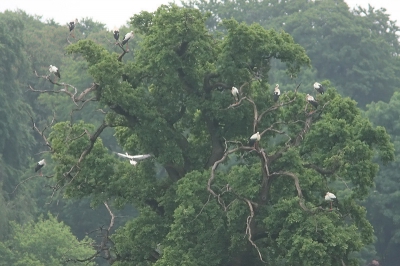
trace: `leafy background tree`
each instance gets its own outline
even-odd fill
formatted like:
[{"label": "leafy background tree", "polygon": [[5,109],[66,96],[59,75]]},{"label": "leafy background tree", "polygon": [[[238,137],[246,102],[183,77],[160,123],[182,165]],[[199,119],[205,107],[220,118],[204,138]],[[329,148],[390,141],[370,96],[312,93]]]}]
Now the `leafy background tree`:
[{"label": "leafy background tree", "polygon": [[70,264],[79,265],[94,265],[94,263],[86,262],[80,264],[79,259],[88,257],[95,253],[91,239],[85,238],[80,241],[72,234],[68,227],[61,222],[58,222],[56,218],[49,214],[46,220],[41,215],[36,223],[32,221],[22,225],[12,222],[13,238],[5,242],[6,248],[4,245],[0,246],[1,252],[5,253],[5,256],[2,256],[2,261],[7,263],[1,265],[36,265],[40,266],[51,265],[66,265]]},{"label": "leafy background tree", "polygon": [[[399,30],[395,22],[390,20],[384,9],[375,9],[371,6],[367,9],[360,8],[351,11],[346,3],[342,0],[311,1],[301,0],[275,1],[277,0],[255,1],[233,0],[217,1],[195,0],[188,1],[186,5],[190,7],[196,7],[205,12],[209,12],[213,14],[208,23],[209,29],[217,29],[218,21],[231,18],[248,23],[259,23],[266,28],[273,28],[279,30],[283,30],[293,36],[294,40],[304,47],[316,71],[312,80],[329,79],[341,93],[354,99],[363,107],[370,102],[379,100],[388,101],[399,84],[399,79],[398,75],[400,63],[399,58],[399,42],[396,34]],[[282,83],[281,75],[277,80],[273,83]],[[312,83],[308,80],[307,85],[311,87]]]}]

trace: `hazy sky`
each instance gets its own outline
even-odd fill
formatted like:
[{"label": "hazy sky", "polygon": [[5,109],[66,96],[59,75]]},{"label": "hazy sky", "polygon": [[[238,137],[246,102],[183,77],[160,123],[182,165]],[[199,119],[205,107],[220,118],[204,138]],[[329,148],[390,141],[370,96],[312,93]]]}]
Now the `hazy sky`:
[{"label": "hazy sky", "polygon": [[[115,26],[120,26],[125,24],[133,14],[138,13],[143,10],[150,11],[154,11],[162,4],[166,4],[172,0],[82,0],[0,0],[0,13],[7,9],[12,10],[21,9],[31,15],[38,15],[42,16],[44,20],[52,18],[57,22],[63,25],[68,22],[76,18],[84,18],[88,17],[96,21],[106,24],[110,30]],[[360,5],[367,8],[369,2],[375,8],[385,7],[393,20],[397,20],[397,25],[400,25],[400,0],[345,0],[351,8]]]}]

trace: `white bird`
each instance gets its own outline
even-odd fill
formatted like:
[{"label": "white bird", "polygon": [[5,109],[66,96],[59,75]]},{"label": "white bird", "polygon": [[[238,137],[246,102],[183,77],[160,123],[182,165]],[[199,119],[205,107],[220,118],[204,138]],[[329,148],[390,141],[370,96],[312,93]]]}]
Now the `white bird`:
[{"label": "white bird", "polygon": [[239,93],[239,92],[237,88],[236,87],[232,87],[231,92],[235,99],[236,103],[238,103],[239,97],[238,99]]},{"label": "white bird", "polygon": [[52,65],[49,66],[49,71],[50,73],[54,73],[59,79],[60,77],[60,73],[57,67]]},{"label": "white bird", "polygon": [[260,137],[261,137],[259,133],[260,132],[257,132],[251,136],[249,140],[249,146],[255,146],[256,142],[260,141]]},{"label": "white bird", "polygon": [[280,93],[279,84],[276,84],[276,86],[274,90],[274,101],[277,102],[280,96]]},{"label": "white bird", "polygon": [[120,40],[119,39],[119,29],[115,27],[113,31],[113,35],[116,41]]},{"label": "white bird", "polygon": [[152,156],[150,154],[140,155],[130,155],[127,153],[124,154],[120,153],[116,153],[118,156],[129,159],[130,160],[130,164],[135,166],[138,162],[139,161],[146,159]]},{"label": "white bird", "polygon": [[134,35],[132,30],[131,32],[129,32],[125,35],[123,40],[122,41],[121,45],[123,45],[121,46],[125,45]]},{"label": "white bird", "polygon": [[337,199],[335,195],[333,193],[327,192],[325,196],[325,200],[328,201],[330,201],[330,204],[331,208],[330,209],[332,210],[332,202],[336,200],[337,202]]},{"label": "white bird", "polygon": [[[38,162],[37,163],[35,168],[35,172],[36,172],[43,168],[46,164],[45,159],[43,159]],[[40,175],[42,176],[42,172],[40,170]]]},{"label": "white bird", "polygon": [[314,97],[308,94],[306,96],[306,100],[316,108],[318,107],[318,103],[319,102],[315,101]]},{"label": "white bird", "polygon": [[315,90],[321,94],[324,94],[324,89],[322,85],[320,83],[316,82],[315,82],[313,86]]}]

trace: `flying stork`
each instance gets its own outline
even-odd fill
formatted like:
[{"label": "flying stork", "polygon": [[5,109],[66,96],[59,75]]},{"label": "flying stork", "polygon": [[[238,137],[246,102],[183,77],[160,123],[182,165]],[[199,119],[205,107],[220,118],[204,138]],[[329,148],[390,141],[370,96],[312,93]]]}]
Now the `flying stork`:
[{"label": "flying stork", "polygon": [[239,99],[238,97],[239,95],[239,91],[236,87],[232,87],[231,92],[235,99],[235,100],[237,104]]},{"label": "flying stork", "polygon": [[313,86],[315,90],[321,94],[324,94],[324,89],[322,85],[320,83],[316,82],[315,82]]},{"label": "flying stork", "polygon": [[49,71],[50,73],[54,73],[54,75],[58,77],[60,80],[60,73],[57,67],[52,65],[49,66]]},{"label": "flying stork", "polygon": [[276,84],[276,87],[274,89],[274,101],[277,102],[280,96],[280,93],[279,84]]},{"label": "flying stork", "polygon": [[255,148],[256,143],[259,141],[260,141],[260,137],[261,137],[259,133],[260,132],[257,132],[251,136],[249,140],[249,146],[251,146]]},{"label": "flying stork", "polygon": [[308,94],[306,96],[306,100],[312,105],[316,108],[318,107],[318,103],[319,102],[315,101],[314,97]]},{"label": "flying stork", "polygon": [[325,199],[326,201],[330,201],[330,210],[332,210],[332,203],[333,201],[337,201],[337,199],[335,195],[333,193],[327,192],[325,196]]},{"label": "flying stork", "polygon": [[[35,172],[39,171],[40,170],[46,165],[45,159],[43,159],[38,162],[37,163],[35,168]],[[40,176],[43,176],[42,172],[40,171]]]},{"label": "flying stork", "polygon": [[113,31],[114,40],[115,39],[118,43],[119,39],[119,30],[116,26]]},{"label": "flying stork", "polygon": [[[124,36],[124,39],[123,39],[121,44],[122,46],[128,43],[128,41],[132,38],[134,34],[133,35],[133,31],[129,32]],[[127,47],[129,50],[128,44]]]},{"label": "flying stork", "polygon": [[[78,19],[74,19],[76,20],[69,22],[68,27],[69,27],[70,35],[72,31],[74,31],[76,24],[78,24]],[[72,37],[75,38],[74,34]]]},{"label": "flying stork", "polygon": [[152,156],[150,154],[138,155],[130,155],[127,153],[124,154],[120,153],[116,153],[118,156],[129,159],[130,160],[130,164],[134,166],[140,161],[148,158]]}]

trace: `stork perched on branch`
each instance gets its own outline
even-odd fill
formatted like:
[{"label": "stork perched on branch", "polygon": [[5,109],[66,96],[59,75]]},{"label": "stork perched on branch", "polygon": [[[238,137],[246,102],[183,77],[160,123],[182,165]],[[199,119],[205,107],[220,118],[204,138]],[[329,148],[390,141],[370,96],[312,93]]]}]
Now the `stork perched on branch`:
[{"label": "stork perched on branch", "polygon": [[249,139],[249,146],[251,146],[255,148],[256,148],[256,144],[260,141],[260,137],[261,137],[259,133],[260,132],[256,132],[256,133],[252,135]]},{"label": "stork perched on branch", "polygon": [[318,107],[318,103],[314,98],[314,97],[308,94],[306,96],[307,103],[308,102],[316,108]]},{"label": "stork perched on branch", "polygon": [[57,67],[52,65],[50,65],[49,68],[49,72],[52,73],[60,79],[61,77],[60,78],[60,73]]},{"label": "stork perched on branch", "polygon": [[232,87],[231,92],[236,102],[237,104],[239,100],[239,91],[236,87]]},{"label": "stork perched on branch", "polygon": [[320,83],[316,82],[315,82],[313,86],[315,90],[321,94],[324,94],[324,89],[322,85]]},{"label": "stork perched on branch", "polygon": [[[122,46],[128,43],[129,40],[134,36],[133,31],[129,32],[124,36],[124,39],[123,39],[121,44]],[[128,50],[129,50],[129,46],[127,45]]]},{"label": "stork perched on branch", "polygon": [[280,93],[279,84],[276,84],[276,87],[274,89],[274,101],[277,102],[280,96]]},{"label": "stork perched on branch", "polygon": [[[74,19],[76,20],[69,22],[68,26],[69,28],[70,34],[71,36],[72,30],[73,32],[77,23],[78,25],[78,19]],[[72,35],[73,38],[76,38],[74,37],[76,36]]]},{"label": "stork perched on branch", "polygon": [[337,198],[336,197],[333,193],[327,192],[325,196],[325,200],[330,202],[330,210],[332,210],[332,202],[335,201],[337,202]]},{"label": "stork perched on branch", "polygon": [[113,34],[114,38],[117,42],[116,45],[118,43],[119,39],[119,30],[116,26],[113,31]]},{"label": "stork perched on branch", "polygon": [[[37,172],[42,169],[46,164],[45,159],[43,159],[38,162],[37,163],[35,168],[35,172]],[[40,176],[43,176],[42,172],[40,171]]]}]

